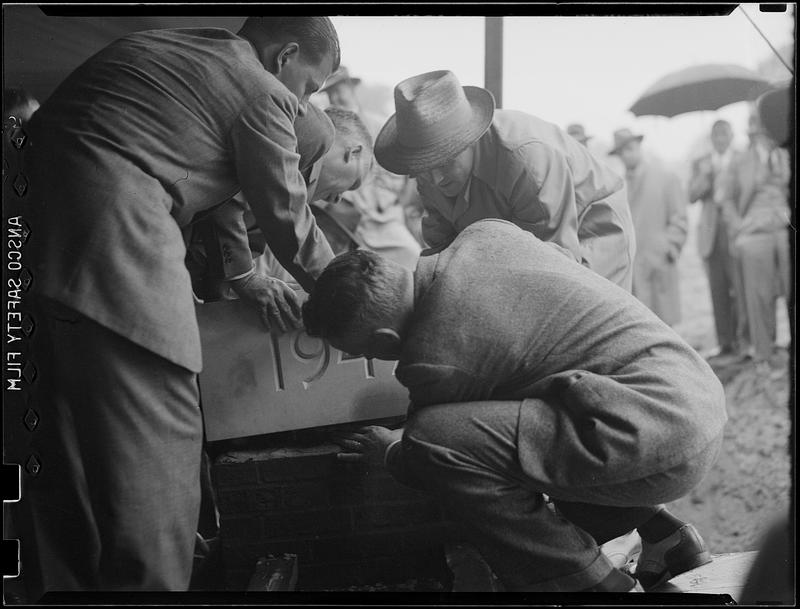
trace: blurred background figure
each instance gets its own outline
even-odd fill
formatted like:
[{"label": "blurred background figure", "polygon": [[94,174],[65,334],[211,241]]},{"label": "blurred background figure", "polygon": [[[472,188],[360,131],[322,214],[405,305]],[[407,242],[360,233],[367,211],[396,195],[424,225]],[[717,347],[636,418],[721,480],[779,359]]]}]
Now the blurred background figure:
[{"label": "blurred background figure", "polygon": [[569,135],[575,139],[580,143],[587,147],[589,139],[593,136],[587,136],[583,124],[574,123],[567,126],[566,130]]},{"label": "blurred background figure", "polygon": [[[411,232],[408,221],[414,224],[419,223],[416,182],[406,177],[393,174],[374,163],[370,174],[360,189],[348,193],[335,205],[329,204],[323,208],[337,219],[354,227],[354,233],[364,246],[410,269],[414,269],[421,249],[420,242]],[[327,94],[331,106],[344,108],[358,113],[375,139],[387,118],[362,107],[357,94],[357,87],[362,82],[360,78],[352,77],[346,67],[342,67],[330,77],[321,91]]]},{"label": "blurred background figure", "polygon": [[609,151],[609,155],[618,155],[625,167],[628,198],[635,231],[637,249],[634,261],[632,293],[669,325],[676,325],[681,319],[680,298],[677,262],[687,237],[688,227],[686,196],[677,175],[667,169],[656,159],[644,158],[641,143],[644,136],[635,134],[629,129],[623,128],[613,132],[614,147]]},{"label": "blurred background figure", "polygon": [[719,120],[712,125],[710,138],[712,146],[711,151],[692,162],[692,172],[689,184],[689,201],[693,203],[699,201],[702,206],[697,231],[697,251],[703,260],[709,283],[717,341],[719,349],[710,359],[721,365],[734,361],[740,354],[741,341],[737,333],[738,319],[744,314],[743,303],[736,303],[737,293],[735,287],[735,267],[730,253],[729,234],[721,208],[721,177],[740,153],[732,148],[733,131],[729,121]]},{"label": "blurred background figure", "polygon": [[730,167],[724,176],[721,197],[726,222],[729,228],[733,254],[737,268],[739,288],[745,306],[746,322],[751,343],[751,355],[758,364],[784,365],[784,356],[775,349],[776,329],[776,303],[779,297],[789,297],[790,284],[788,228],[790,220],[788,197],[789,182],[791,174],[787,150],[779,147],[763,129],[758,114],[754,111],[750,116],[748,125],[749,147]]}]

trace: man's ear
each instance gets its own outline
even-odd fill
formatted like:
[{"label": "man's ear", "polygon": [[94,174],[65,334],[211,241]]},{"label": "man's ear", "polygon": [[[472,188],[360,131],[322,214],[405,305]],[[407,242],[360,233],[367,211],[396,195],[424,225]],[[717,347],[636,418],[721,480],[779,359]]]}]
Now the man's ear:
[{"label": "man's ear", "polygon": [[359,145],[347,147],[345,151],[345,163],[349,163],[352,156],[360,155],[363,149],[363,146],[359,144]]},{"label": "man's ear", "polygon": [[275,75],[279,75],[281,71],[286,65],[289,62],[296,59],[299,55],[299,51],[300,49],[298,43],[294,42],[290,42],[283,46],[275,57]]},{"label": "man's ear", "polygon": [[394,330],[390,328],[379,328],[372,333],[369,339],[369,351],[380,359],[395,359],[399,353],[400,347],[400,338],[398,333]]}]

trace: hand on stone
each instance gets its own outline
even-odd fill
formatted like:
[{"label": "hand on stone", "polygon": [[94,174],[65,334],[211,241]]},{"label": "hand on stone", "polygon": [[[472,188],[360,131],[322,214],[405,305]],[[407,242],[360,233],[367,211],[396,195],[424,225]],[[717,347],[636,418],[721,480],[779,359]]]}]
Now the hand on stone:
[{"label": "hand on stone", "polygon": [[299,328],[301,324],[301,303],[296,293],[289,285],[278,279],[255,274],[230,282],[231,286],[240,299],[255,307],[265,328],[270,331],[275,323],[284,332],[291,328]]},{"label": "hand on stone", "polygon": [[341,446],[344,450],[336,456],[339,460],[351,462],[365,462],[371,465],[383,465],[386,451],[389,446],[396,441],[401,439],[403,430],[401,429],[393,430],[379,426],[366,426],[354,432],[335,432],[332,437],[332,441]]}]

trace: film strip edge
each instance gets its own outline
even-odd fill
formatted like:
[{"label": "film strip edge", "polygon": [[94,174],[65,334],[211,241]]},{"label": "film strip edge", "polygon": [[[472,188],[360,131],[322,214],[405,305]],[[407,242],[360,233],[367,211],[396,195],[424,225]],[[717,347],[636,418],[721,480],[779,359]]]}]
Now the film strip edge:
[{"label": "film strip edge", "polygon": [[21,573],[20,555],[21,545],[16,509],[22,497],[25,477],[37,476],[41,468],[41,457],[30,450],[30,443],[40,423],[39,409],[31,402],[33,384],[37,382],[38,374],[32,342],[37,325],[27,296],[35,278],[26,257],[31,238],[30,211],[27,206],[30,184],[23,167],[23,159],[29,140],[22,121],[14,116],[4,116],[3,123],[3,285],[4,318],[3,363],[3,519],[4,525],[2,549],[3,578],[17,578]]}]

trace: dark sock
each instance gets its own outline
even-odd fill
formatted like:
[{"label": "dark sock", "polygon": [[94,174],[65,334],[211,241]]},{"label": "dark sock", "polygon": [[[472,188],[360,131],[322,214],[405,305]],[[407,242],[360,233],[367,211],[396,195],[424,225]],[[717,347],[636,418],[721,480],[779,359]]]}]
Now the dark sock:
[{"label": "dark sock", "polygon": [[656,543],[664,539],[686,524],[685,522],[677,518],[665,510],[661,510],[645,523],[637,528],[638,533],[644,542],[649,543]]},{"label": "dark sock", "polygon": [[605,579],[591,587],[583,590],[585,592],[627,592],[634,588],[636,583],[633,578],[623,573],[617,569],[613,569]]}]

